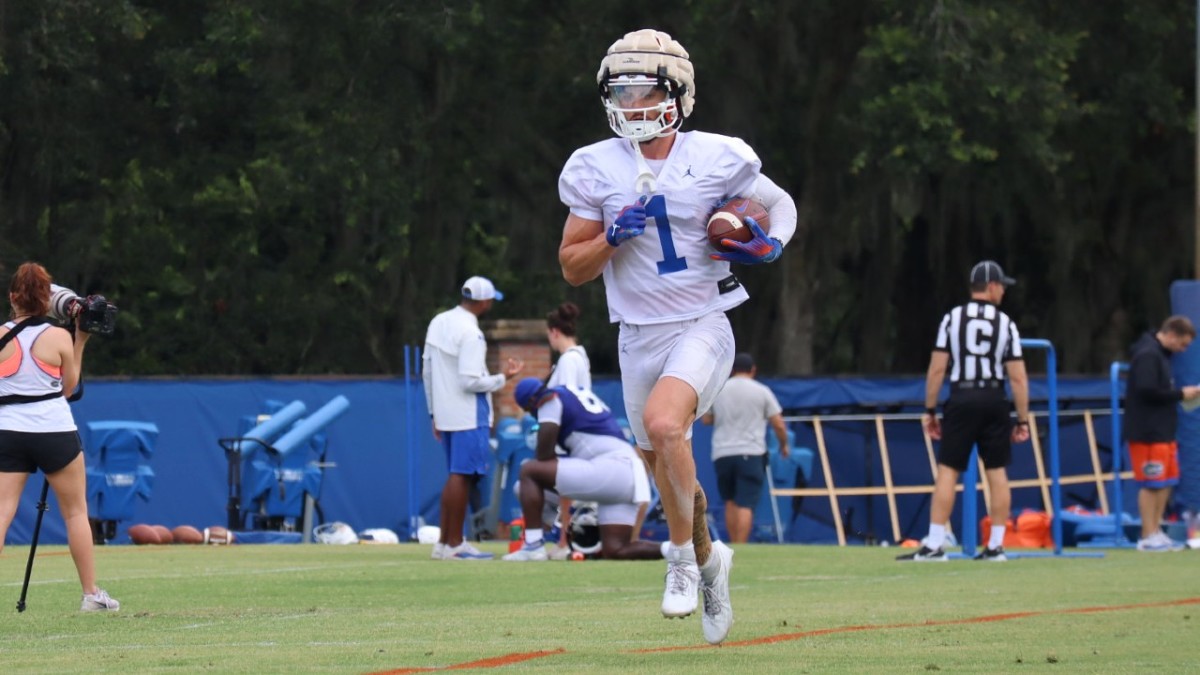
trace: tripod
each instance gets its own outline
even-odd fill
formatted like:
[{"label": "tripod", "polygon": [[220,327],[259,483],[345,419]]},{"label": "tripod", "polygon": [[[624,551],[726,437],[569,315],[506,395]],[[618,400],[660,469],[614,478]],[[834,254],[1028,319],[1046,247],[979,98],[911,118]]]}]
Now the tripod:
[{"label": "tripod", "polygon": [[19,613],[25,611],[26,605],[26,598],[41,526],[44,514],[48,509],[47,501],[49,484],[44,478],[40,497],[37,507],[37,513],[25,575],[20,597],[16,606]]}]

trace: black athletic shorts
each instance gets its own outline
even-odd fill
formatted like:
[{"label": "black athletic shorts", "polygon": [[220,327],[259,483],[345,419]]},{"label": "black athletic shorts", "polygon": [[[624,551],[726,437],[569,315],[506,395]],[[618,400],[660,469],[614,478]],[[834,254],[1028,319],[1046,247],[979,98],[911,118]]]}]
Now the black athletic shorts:
[{"label": "black athletic shorts", "polygon": [[6,430],[0,430],[0,472],[15,473],[34,473],[40,468],[44,474],[54,473],[64,468],[82,452],[82,445],[77,431],[55,432],[25,432]]},{"label": "black athletic shorts", "polygon": [[955,392],[945,404],[942,421],[942,438],[938,456],[938,462],[961,472],[966,470],[973,444],[977,445],[979,454],[986,469],[1006,468],[1011,460],[1011,443],[1012,421],[1010,417],[1010,403],[1000,392],[981,391],[977,392]]},{"label": "black athletic shorts", "polygon": [[737,455],[716,459],[714,465],[717,481],[718,493],[723,501],[732,501],[739,507],[752,509],[756,507],[760,499],[765,479],[765,455]]}]

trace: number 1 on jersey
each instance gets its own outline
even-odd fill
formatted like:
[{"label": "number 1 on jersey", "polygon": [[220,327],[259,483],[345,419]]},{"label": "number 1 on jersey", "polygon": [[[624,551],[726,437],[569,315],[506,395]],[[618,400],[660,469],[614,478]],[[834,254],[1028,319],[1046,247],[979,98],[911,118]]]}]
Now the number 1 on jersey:
[{"label": "number 1 on jersey", "polygon": [[686,259],[677,255],[671,233],[669,218],[666,209],[665,197],[661,195],[654,195],[645,205],[647,219],[653,219],[658,233],[661,247],[665,258],[657,263],[658,275],[664,275],[688,269]]}]

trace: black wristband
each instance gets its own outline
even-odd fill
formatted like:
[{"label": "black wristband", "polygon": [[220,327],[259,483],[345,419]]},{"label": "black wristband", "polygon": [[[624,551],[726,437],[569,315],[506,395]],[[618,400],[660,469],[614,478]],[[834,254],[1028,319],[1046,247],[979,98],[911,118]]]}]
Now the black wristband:
[{"label": "black wristband", "polygon": [[937,411],[936,407],[928,407],[925,409],[925,413],[931,416],[936,417],[937,415]]}]

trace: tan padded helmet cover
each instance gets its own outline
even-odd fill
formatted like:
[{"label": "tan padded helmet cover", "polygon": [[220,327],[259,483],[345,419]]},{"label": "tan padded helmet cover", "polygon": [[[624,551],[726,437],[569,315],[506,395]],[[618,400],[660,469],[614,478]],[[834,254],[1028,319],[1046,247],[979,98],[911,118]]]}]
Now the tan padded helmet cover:
[{"label": "tan padded helmet cover", "polygon": [[606,74],[610,76],[633,73],[638,74],[657,75],[661,66],[665,69],[666,77],[682,87],[683,93],[679,100],[682,115],[686,118],[692,113],[695,97],[694,69],[686,50],[667,33],[648,28],[628,33],[609,47],[597,75],[597,82],[601,84]]}]

